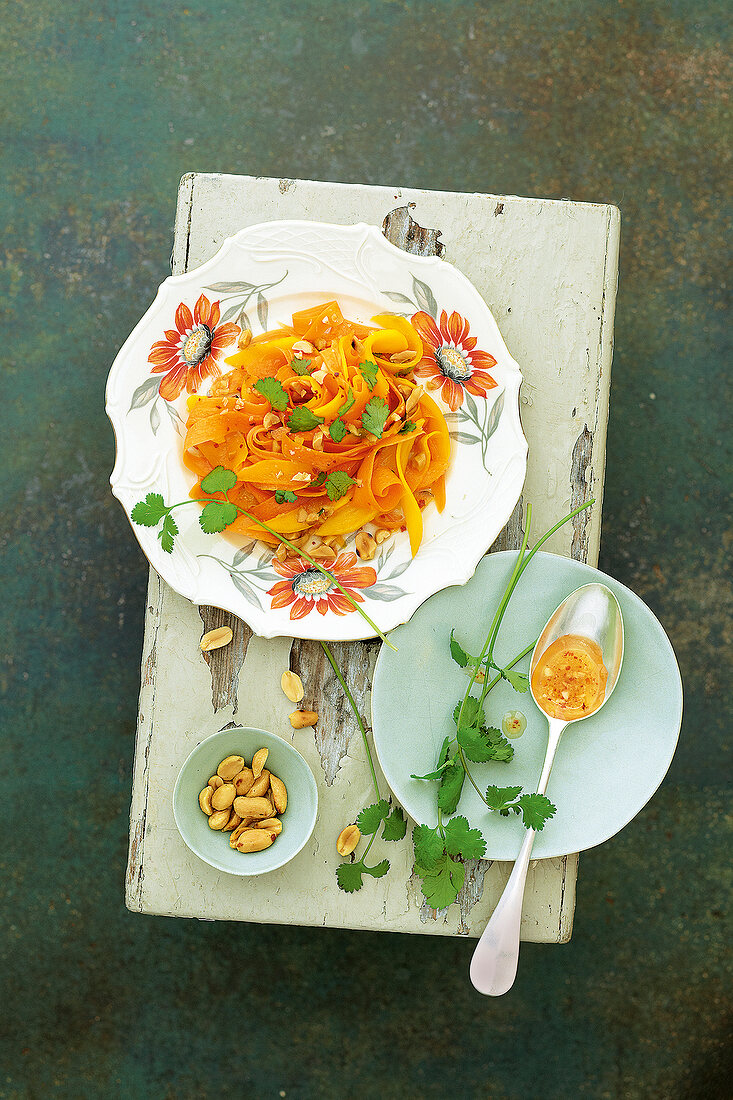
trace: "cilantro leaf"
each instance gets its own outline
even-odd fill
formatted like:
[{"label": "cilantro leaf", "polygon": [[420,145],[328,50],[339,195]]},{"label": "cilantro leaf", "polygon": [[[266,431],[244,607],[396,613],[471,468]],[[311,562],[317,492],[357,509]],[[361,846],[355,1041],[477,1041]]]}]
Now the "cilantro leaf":
[{"label": "cilantro leaf", "polygon": [[292,503],[297,501],[297,496],[292,490],[282,490],[278,489],[274,492],[276,503]]},{"label": "cilantro leaf", "polygon": [[514,690],[520,693],[526,693],[529,686],[529,680],[527,674],[507,670],[499,669],[500,673],[503,679],[509,682]]},{"label": "cilantro leaf", "polygon": [[513,746],[499,735],[498,739],[493,735],[498,734],[497,730],[492,729],[461,726],[457,733],[457,741],[470,760],[477,762],[485,762],[491,760],[498,760],[506,763],[513,758],[514,752]]},{"label": "cilantro leaf", "polygon": [[172,515],[169,513],[164,517],[163,526],[159,534],[163,551],[170,554],[173,549],[175,536],[178,534],[179,529]]},{"label": "cilantro leaf", "polygon": [[201,487],[206,493],[225,492],[231,489],[236,485],[237,479],[236,474],[232,471],[222,466],[218,466],[211,471],[201,482]]},{"label": "cilantro leaf", "polygon": [[413,830],[412,836],[415,859],[415,869],[419,875],[434,873],[443,863],[446,855],[443,840],[437,829],[433,829],[426,825],[416,825]]},{"label": "cilantro leaf", "polygon": [[363,809],[357,817],[357,825],[362,835],[369,835],[376,832],[379,828],[381,822],[386,819],[389,812],[389,805],[386,799],[382,799],[377,802]]},{"label": "cilantro leaf", "polygon": [[552,817],[556,812],[556,806],[544,795],[536,793],[532,794],[528,793],[522,795],[517,801],[517,805],[521,810],[523,821],[526,828],[542,831],[546,820]]},{"label": "cilantro leaf", "polygon": [[415,422],[408,420],[405,421],[400,429],[400,433],[407,433],[415,430],[417,426]]},{"label": "cilantro leaf", "polygon": [[465,881],[465,868],[463,864],[448,857],[443,865],[435,874],[423,877],[421,884],[422,892],[429,906],[435,909],[442,909],[454,902]]},{"label": "cilantro leaf", "polygon": [[332,440],[337,443],[341,442],[346,434],[347,430],[343,420],[339,419],[335,419],[329,427],[329,434]]},{"label": "cilantro leaf", "polygon": [[338,885],[344,892],[351,893],[357,891],[363,886],[362,875],[365,866],[360,860],[354,863],[344,862],[339,865],[336,870],[336,876]]},{"label": "cilantro leaf", "polygon": [[322,486],[325,482],[327,476],[325,471],[321,471],[314,480],[311,481],[308,486],[310,488],[318,488]]},{"label": "cilantro leaf", "polygon": [[389,412],[388,405],[384,398],[378,397],[373,397],[367,403],[361,418],[361,423],[365,430],[379,439],[383,432]]},{"label": "cilantro leaf", "polygon": [[308,431],[323,423],[323,418],[317,416],[304,406],[297,406],[289,418],[287,423],[291,431]]},{"label": "cilantro leaf", "polygon": [[269,401],[272,408],[282,412],[287,408],[289,401],[289,397],[279,380],[273,377],[264,377],[257,380],[254,384],[253,388]]},{"label": "cilantro leaf", "polygon": [[456,706],[453,713],[454,720],[458,725],[459,715],[461,718],[461,726],[465,728],[470,727],[477,727],[483,724],[484,716],[481,701],[473,696],[470,695],[466,698],[464,706],[462,699]]},{"label": "cilantro leaf", "polygon": [[492,759],[498,762],[509,762],[513,759],[514,753],[514,746],[507,740],[503,738],[499,741],[493,743],[493,754]]},{"label": "cilantro leaf", "polygon": [[452,856],[459,856],[465,859],[475,859],[483,857],[486,851],[486,843],[480,830],[470,827],[468,820],[462,816],[456,816],[445,824],[445,843],[448,854]]},{"label": "cilantro leaf", "polygon": [[374,866],[370,867],[362,864],[362,872],[370,875],[374,878],[380,878],[387,874],[390,864],[388,859],[384,859]]},{"label": "cilantro leaf", "polygon": [[206,504],[199,517],[199,522],[203,531],[208,534],[217,533],[222,531],[237,518],[237,509],[235,505],[226,501],[211,501]]},{"label": "cilantro leaf", "polygon": [[445,760],[438,768],[432,772],[422,775],[411,774],[411,778],[419,780],[437,780],[442,778],[443,772],[450,762]]},{"label": "cilantro leaf", "polygon": [[338,886],[348,894],[357,891],[363,887],[363,875],[367,874],[374,878],[380,878],[388,873],[390,865],[388,858],[373,866],[366,866],[362,859],[353,863],[343,862],[337,867],[336,875]]},{"label": "cilantro leaf", "polygon": [[499,787],[495,785],[489,785],[486,791],[486,801],[490,809],[497,811],[501,811],[512,804],[522,791],[522,786]]},{"label": "cilantro leaf", "polygon": [[[454,631],[452,628],[450,636],[450,653],[452,658],[461,668],[465,668],[473,659],[471,657],[454,638]],[[465,709],[464,714],[465,717]]]},{"label": "cilantro leaf", "polygon": [[340,470],[330,471],[325,481],[325,487],[327,495],[331,501],[335,501],[344,496],[355,482],[345,471]]},{"label": "cilantro leaf", "polygon": [[384,825],[382,833],[382,839],[389,841],[397,841],[403,839],[406,833],[407,823],[402,810],[400,807],[396,807],[388,817],[384,821]]},{"label": "cilantro leaf", "polygon": [[352,390],[350,389],[346,400],[342,406],[338,410],[336,414],[337,417],[341,417],[355,404],[355,398]]},{"label": "cilantro leaf", "polygon": [[139,525],[151,527],[157,526],[161,519],[168,513],[162,495],[152,492],[147,494],[144,502],[138,502],[133,508],[131,514],[131,518],[133,522]]},{"label": "cilantro leaf", "polygon": [[454,812],[459,802],[465,777],[465,770],[460,758],[454,756],[443,772],[438,791],[437,799],[438,807],[444,812],[450,814]]},{"label": "cilantro leaf", "polygon": [[294,357],[291,361],[290,366],[299,376],[307,375],[311,375],[311,360]]},{"label": "cilantro leaf", "polygon": [[376,384],[378,371],[378,365],[371,361],[366,361],[359,364],[358,368],[364,379],[370,391],[373,391]]}]

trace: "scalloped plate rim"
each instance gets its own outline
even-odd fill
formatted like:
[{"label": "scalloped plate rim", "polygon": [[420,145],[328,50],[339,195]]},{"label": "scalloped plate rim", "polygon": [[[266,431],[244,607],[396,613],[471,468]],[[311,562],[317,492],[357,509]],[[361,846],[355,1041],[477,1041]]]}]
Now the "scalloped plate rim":
[{"label": "scalloped plate rim", "polygon": [[[471,281],[450,262],[439,257],[413,255],[397,247],[384,236],[377,226],[364,222],[346,224],[299,219],[282,219],[248,225],[224,240],[215,254],[199,266],[188,271],[167,276],[159,285],[153,300],[120,348],[112,363],[107,380],[105,411],[112,425],[115,441],[115,461],[110,477],[111,491],[122,505],[133,533],[150,564],[176,592],[194,604],[216,606],[232,612],[248,623],[258,636],[265,638],[286,637],[346,641],[367,640],[377,636],[357,611],[345,617],[331,613],[312,619],[309,628],[309,617],[271,625],[272,611],[257,611],[236,592],[229,577],[220,582],[233,590],[231,599],[224,593],[211,591],[211,578],[191,575],[172,579],[167,555],[156,546],[155,562],[142,542],[146,528],[140,529],[131,521],[128,504],[133,493],[139,497],[151,488],[136,489],[124,481],[124,454],[121,444],[126,416],[110,396],[132,347],[166,304],[176,297],[177,289],[193,284],[205,289],[202,277],[214,270],[238,247],[244,247],[248,236],[261,231],[306,228],[343,233],[354,239],[369,238],[392,254],[401,263],[450,273],[483,309],[493,325],[501,345],[502,365],[509,370],[502,392],[507,399],[500,417],[511,427],[516,452],[510,457],[521,462],[523,473],[514,501],[496,532],[495,539],[508,520],[520,496],[526,476],[528,445],[521,423],[518,398],[523,378],[519,365],[509,352],[493,313]],[[400,611],[384,627],[379,621],[379,611],[390,606],[370,601],[369,612],[384,632],[406,623],[426,599],[447,587],[465,585],[473,575],[486,549],[465,559],[465,565],[456,567],[448,578],[430,591],[407,592],[399,599]],[[292,252],[304,251],[294,244]],[[266,619],[254,626],[252,620]]]}]

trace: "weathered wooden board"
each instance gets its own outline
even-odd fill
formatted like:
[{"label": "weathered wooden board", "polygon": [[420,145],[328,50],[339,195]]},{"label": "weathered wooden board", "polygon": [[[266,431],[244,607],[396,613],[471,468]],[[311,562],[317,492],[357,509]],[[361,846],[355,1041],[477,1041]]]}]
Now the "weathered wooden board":
[{"label": "weathered wooden board", "polygon": [[[481,860],[470,865],[460,903],[439,914],[426,908],[412,873],[409,842],[383,846],[392,863],[390,874],[351,896],[339,892],[334,879],[337,833],[372,796],[365,750],[336,680],[317,643],[256,638],[244,623],[218,608],[197,608],[176,594],[150,570],[132,806],[126,904],[134,910],[160,914],[442,934],[480,935],[507,878],[511,865]],[[548,549],[593,563],[597,562],[620,218],[615,207],[481,195],[469,195],[230,176],[191,175],[181,180],[172,263],[174,273],[202,264],[233,233],[250,223],[287,218],[379,224],[392,242],[415,254],[444,256],[471,278],[495,314],[508,346],[523,369],[522,420],[531,449],[523,500],[533,502],[535,531],[542,531],[574,504],[596,495],[598,507],[556,536]],[[319,778],[320,816],[310,844],[289,865],[258,880],[239,880],[213,870],[194,857],[182,843],[172,817],[171,794],[181,763],[197,741],[231,723],[264,727],[292,740]],[[534,862],[529,875],[522,925],[524,940],[563,942],[571,936],[578,856],[560,859]],[[367,717],[376,643],[336,644],[334,651],[361,711]],[[287,718],[292,706],[279,689],[280,675],[288,666],[299,672],[306,685],[306,703],[322,715],[316,730],[292,731]],[[203,632],[227,622],[236,634],[230,647],[202,655],[197,644]],[[519,507],[493,549],[515,547],[522,532]]]}]

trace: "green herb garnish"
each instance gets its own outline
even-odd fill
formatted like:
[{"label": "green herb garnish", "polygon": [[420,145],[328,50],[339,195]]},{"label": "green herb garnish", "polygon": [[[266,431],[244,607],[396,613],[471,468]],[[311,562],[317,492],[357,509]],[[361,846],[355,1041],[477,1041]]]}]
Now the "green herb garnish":
[{"label": "green herb garnish", "polygon": [[351,486],[355,484],[355,480],[348,475],[345,471],[340,470],[330,471],[325,480],[325,487],[327,495],[331,501],[336,501],[345,495]]},{"label": "green herb garnish", "polygon": [[361,418],[361,423],[365,430],[373,435],[377,438],[381,438],[389,413],[389,409],[387,403],[384,398],[379,397],[375,397],[368,400]]},{"label": "green herb garnish", "polygon": [[[437,824],[434,829],[421,825],[412,830],[416,873],[420,876],[423,895],[433,908],[444,908],[455,900],[466,876],[461,860],[477,858],[479,831],[470,829],[465,818],[442,819],[457,809],[466,779],[470,782],[488,809],[505,817],[512,813],[521,816],[525,828],[541,830],[545,822],[556,813],[556,808],[544,794],[524,792],[521,786],[501,787],[490,785],[484,795],[471,773],[468,762],[511,762],[515,747],[494,727],[487,724],[484,709],[486,696],[502,678],[518,692],[528,691],[528,677],[523,673],[512,671],[514,666],[534,648],[534,641],[504,667],[494,660],[494,648],[509,602],[522,574],[536,552],[561,526],[595,501],[591,500],[571,512],[541,537],[531,551],[527,551],[531,519],[531,505],[527,510],[526,529],[513,571],[496,611],[480,654],[473,656],[459,643],[452,629],[449,640],[450,657],[462,668],[470,668],[471,674],[467,690],[454,709],[455,735],[444,738],[434,771],[414,778],[437,783],[436,800]],[[471,691],[482,675],[484,680],[480,696],[471,695]],[[489,680],[489,670],[497,674]]]},{"label": "green herb garnish", "polygon": [[367,865],[366,858],[381,826],[383,840],[392,842],[402,840],[406,834],[407,823],[401,808],[396,806],[390,814],[389,802],[381,797],[372,756],[363,721],[350,691],[328,645],[321,641],[324,652],[336,675],[350,705],[360,731],[366,752],[377,801],[363,808],[357,818],[357,825],[362,835],[369,835],[370,839],[360,858],[353,862],[343,861],[336,870],[336,877],[339,887],[347,893],[358,891],[363,886],[363,874],[380,879],[388,872],[390,865],[386,858],[375,865]]},{"label": "green herb garnish", "polygon": [[332,440],[338,443],[342,441],[347,431],[344,421],[340,419],[335,419],[329,427],[329,434]]},{"label": "green herb garnish", "polygon": [[291,431],[304,432],[313,429],[322,424],[324,418],[316,416],[312,411],[304,406],[299,406],[294,409],[288,420],[288,426]]},{"label": "green herb garnish", "polygon": [[376,384],[378,372],[379,369],[377,363],[370,361],[366,361],[358,364],[358,368],[364,379],[370,391],[373,391]]},{"label": "green herb garnish", "polygon": [[279,489],[274,492],[276,503],[293,503],[297,501],[297,496],[292,490],[279,490]]},{"label": "green herb garnish", "polygon": [[305,359],[299,359],[294,357],[291,361],[290,365],[294,372],[300,376],[309,375],[311,374],[311,360]]},{"label": "green herb garnish", "polygon": [[282,412],[287,408],[289,401],[289,397],[279,380],[273,377],[264,377],[257,380],[254,384],[253,388],[268,400],[272,408]]},{"label": "green herb garnish", "polygon": [[[394,646],[367,613],[344,588],[337,577],[304,550],[297,547],[283,535],[242,507],[228,500],[227,493],[237,485],[236,473],[222,466],[213,469],[201,482],[201,488],[208,493],[223,493],[225,499],[212,498],[198,502],[190,498],[166,507],[163,497],[156,493],[149,493],[144,501],[137,502],[132,509],[130,517],[133,522],[148,527],[154,527],[163,520],[163,527],[159,535],[165,553],[172,553],[178,529],[171,516],[173,509],[196,503],[203,503],[204,507],[199,516],[199,523],[204,533],[218,533],[234,522],[238,514],[242,514],[275,537],[296,555],[304,559],[330,580],[381,639],[394,651]],[[319,484],[320,475],[311,485]],[[324,472],[323,483],[327,479]]]}]

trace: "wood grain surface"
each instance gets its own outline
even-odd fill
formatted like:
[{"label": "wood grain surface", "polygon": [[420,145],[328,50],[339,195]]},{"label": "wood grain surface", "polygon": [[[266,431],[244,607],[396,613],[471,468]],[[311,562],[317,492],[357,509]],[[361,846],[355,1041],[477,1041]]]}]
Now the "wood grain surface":
[{"label": "wood grain surface", "polygon": [[[391,872],[354,895],[344,895],[335,885],[336,835],[374,796],[363,742],[342,690],[317,641],[259,638],[235,615],[214,607],[195,608],[150,571],[132,806],[126,904],[133,910],[212,919],[233,919],[470,936],[479,936],[509,874],[510,864],[471,860],[458,903],[439,913],[426,906],[412,872],[411,843],[382,844],[378,858],[390,857]],[[225,238],[250,223],[286,218],[378,224],[391,242],[415,255],[443,255],[471,278],[489,305],[524,376],[519,409],[529,444],[529,467],[522,498],[492,550],[517,548],[521,539],[524,502],[533,502],[535,532],[545,529],[571,507],[595,495],[599,505],[553,537],[549,549],[593,564],[597,563],[618,247],[618,212],[612,207],[483,195],[466,195],[247,177],[192,175],[181,180],[172,263],[174,273],[198,266],[216,252]],[[208,868],[184,847],[173,822],[169,799],[180,765],[196,742],[232,723],[270,729],[293,742],[311,766],[319,786],[319,818],[310,844],[286,868],[246,883]],[[532,863],[522,919],[522,939],[561,943],[571,936],[578,856]],[[365,721],[369,722],[371,678],[379,642],[333,643],[333,652]],[[301,675],[307,693],[301,705],[320,714],[316,728],[294,732],[287,719],[293,705],[280,690],[280,676],[287,667]],[[235,636],[230,645],[203,655],[197,645],[204,631],[229,624]],[[381,794],[390,797],[385,781],[377,771]]]}]

